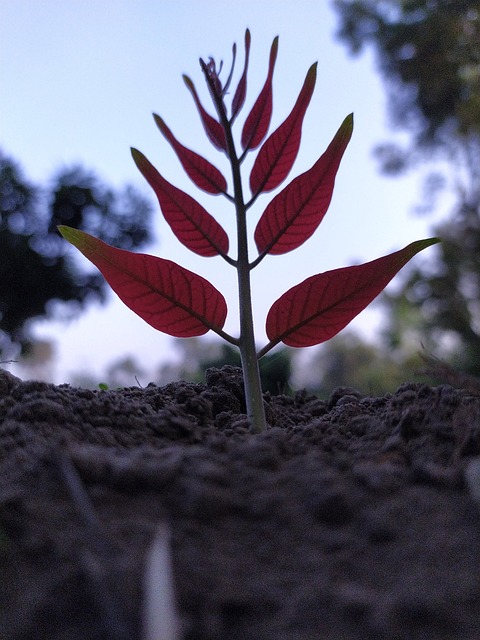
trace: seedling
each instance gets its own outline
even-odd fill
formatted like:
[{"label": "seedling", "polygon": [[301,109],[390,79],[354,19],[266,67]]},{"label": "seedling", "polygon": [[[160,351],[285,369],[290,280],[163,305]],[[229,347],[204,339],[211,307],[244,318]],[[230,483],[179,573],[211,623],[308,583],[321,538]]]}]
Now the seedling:
[{"label": "seedling", "polygon": [[[207,136],[212,144],[228,158],[231,170],[231,186],[217,167],[195,152],[182,145],[159,116],[154,114],[156,124],[173,149],[187,174],[197,187],[210,194],[224,196],[236,210],[237,256],[229,255],[229,238],[222,226],[193,198],[168,182],[139,150],[132,149],[133,160],[155,192],[164,216],[179,241],[192,251],[204,257],[219,256],[237,271],[239,303],[240,336],[236,337],[222,330],[228,313],[224,296],[206,279],[169,260],[115,248],[79,230],[64,226],[59,227],[60,233],[98,267],[112,288],[126,305],[156,329],[176,337],[190,337],[202,335],[211,330],[240,350],[245,388],[247,411],[253,431],[258,432],[266,427],[258,360],[280,342],[293,347],[305,347],[319,344],[335,336],[382,291],[398,271],[418,252],[439,241],[435,237],[414,242],[396,252],[361,265],[337,269],[314,275],[288,290],[271,306],[266,319],[267,344],[256,352],[251,293],[251,272],[268,255],[280,255],[294,250],[311,237],[324,217],[331,201],[336,173],[353,131],[353,115],[346,117],[325,152],[309,170],[294,179],[270,201],[260,217],[253,234],[258,255],[250,260],[248,244],[247,213],[260,196],[279,187],[291,170],[299,149],[303,120],[316,83],[316,63],[310,67],[295,105],[286,120],[267,138],[272,112],[272,83],[278,47],[278,36],[272,43],[266,82],[243,124],[239,149],[233,133],[233,126],[245,103],[251,39],[248,29],[245,35],[245,60],[242,74],[235,91],[230,93],[236,55],[234,44],[232,68],[225,82],[221,80],[222,63],[218,67],[212,58],[200,63],[216,113],[215,118],[204,109],[191,78],[184,76],[184,81],[194,100]],[[245,196],[241,168],[246,155],[260,147],[249,176],[250,197]]]}]

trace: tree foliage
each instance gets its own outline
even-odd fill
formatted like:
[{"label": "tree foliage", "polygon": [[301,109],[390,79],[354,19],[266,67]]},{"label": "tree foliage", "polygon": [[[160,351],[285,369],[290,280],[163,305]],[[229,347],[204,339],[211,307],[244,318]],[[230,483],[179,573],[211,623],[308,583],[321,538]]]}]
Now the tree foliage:
[{"label": "tree foliage", "polygon": [[[443,160],[443,173],[429,175],[425,185],[431,208],[438,200],[438,187],[449,186],[455,203],[448,218],[433,231],[442,239],[435,267],[413,269],[398,294],[386,296],[389,318],[389,338],[392,344],[401,344],[400,334],[412,320],[419,340],[433,350],[443,349],[451,354],[460,366],[472,373],[480,374],[480,54],[480,1],[462,0],[336,0],[335,4],[340,20],[339,36],[356,54],[369,45],[374,47],[379,67],[385,81],[392,124],[410,133],[411,145],[405,148],[389,143],[378,146],[377,151],[385,171],[396,174],[422,162]],[[405,299],[410,301],[411,311],[405,314]]]},{"label": "tree foliage", "polygon": [[73,260],[57,230],[57,224],[73,224],[123,248],[136,248],[150,240],[151,204],[130,187],[117,192],[103,185],[95,175],[80,167],[62,170],[53,179],[50,188],[43,189],[27,180],[17,163],[0,152],[0,354],[4,359],[12,356],[14,351],[28,346],[32,321],[36,319],[57,317],[66,305],[58,306],[56,302],[68,303],[69,310],[76,313],[92,300],[104,301],[106,290],[104,279],[96,272],[81,270]]},{"label": "tree foliage", "polygon": [[417,342],[423,344],[426,349],[435,353],[468,373],[480,376],[480,221],[478,207],[470,208],[464,204],[457,212],[454,219],[440,226],[436,231],[442,238],[439,261],[435,268],[427,271],[421,268],[414,268],[398,292],[386,295],[384,299],[388,317],[388,329],[386,334],[392,348],[401,348],[405,343],[402,334],[414,330],[417,335]]},{"label": "tree foliage", "polygon": [[420,379],[420,372],[424,365],[418,354],[411,353],[404,359],[404,353],[399,354],[399,359],[393,357],[391,352],[386,352],[380,342],[373,344],[351,331],[346,331],[328,342],[316,348],[303,367],[294,366],[295,372],[301,387],[305,387],[308,392],[313,393],[326,400],[336,387],[349,386],[364,394],[381,396],[393,392],[407,379]]},{"label": "tree foliage", "polygon": [[443,143],[446,137],[480,133],[480,2],[468,0],[336,0],[335,5],[340,17],[339,37],[349,44],[352,52],[359,53],[366,44],[372,44],[375,48],[380,69],[388,84],[390,110],[394,124],[417,133],[415,144],[433,145]]}]

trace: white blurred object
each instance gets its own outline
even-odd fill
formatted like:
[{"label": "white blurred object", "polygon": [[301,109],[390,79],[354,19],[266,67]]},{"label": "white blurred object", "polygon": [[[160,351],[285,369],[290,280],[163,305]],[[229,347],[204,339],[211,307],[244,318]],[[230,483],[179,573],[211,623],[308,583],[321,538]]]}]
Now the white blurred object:
[{"label": "white blurred object", "polygon": [[158,528],[151,546],[147,555],[144,578],[143,640],[181,640],[180,624],[175,601],[173,570],[170,549],[170,537],[167,525],[162,525]]}]

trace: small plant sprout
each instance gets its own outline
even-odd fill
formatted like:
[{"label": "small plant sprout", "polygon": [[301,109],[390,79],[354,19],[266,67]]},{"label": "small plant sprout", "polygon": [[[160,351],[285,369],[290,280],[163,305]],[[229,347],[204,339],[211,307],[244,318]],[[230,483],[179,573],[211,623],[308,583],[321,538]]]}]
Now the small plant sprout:
[{"label": "small plant sprout", "polygon": [[[311,66],[292,110],[284,122],[267,138],[272,112],[272,83],[278,47],[278,36],[272,42],[266,81],[243,124],[239,145],[234,136],[234,124],[245,104],[251,39],[248,29],[245,34],[245,58],[242,75],[234,91],[231,87],[236,56],[234,44],[232,68],[225,82],[220,79],[222,67],[211,58],[200,63],[216,113],[215,118],[204,109],[191,78],[184,76],[184,81],[195,102],[204,130],[212,145],[228,159],[231,171],[230,187],[221,171],[200,155],[181,144],[158,114],[153,117],[160,131],[172,147],[188,176],[198,188],[210,194],[223,196],[232,204],[236,217],[237,257],[230,256],[228,235],[219,223],[192,197],[167,181],[140,151],[132,149],[133,158],[138,168],[154,190],[165,218],[179,241],[192,251],[204,257],[218,256],[237,271],[240,333],[237,338],[223,330],[227,314],[227,305],[223,294],[204,278],[169,260],[115,248],[79,230],[64,226],[59,227],[60,233],[94,263],[123,302],[153,327],[175,337],[201,336],[210,330],[240,349],[248,416],[254,433],[266,427],[258,360],[279,343],[295,347],[313,346],[330,339],[340,331],[377,296],[404,265],[421,250],[438,242],[437,237],[416,241],[398,251],[364,264],[336,269],[314,275],[288,290],[271,306],[266,319],[267,344],[256,352],[251,291],[251,272],[269,255],[280,255],[293,251],[310,238],[323,219],[331,201],[336,173],[352,134],[353,115],[346,117],[324,153],[310,169],[295,178],[273,197],[260,216],[253,235],[257,253],[250,259],[248,243],[247,213],[260,196],[279,187],[291,170],[299,149],[302,125],[316,82],[316,63]],[[248,178],[249,193],[247,197],[241,169],[246,155],[259,148]]]}]

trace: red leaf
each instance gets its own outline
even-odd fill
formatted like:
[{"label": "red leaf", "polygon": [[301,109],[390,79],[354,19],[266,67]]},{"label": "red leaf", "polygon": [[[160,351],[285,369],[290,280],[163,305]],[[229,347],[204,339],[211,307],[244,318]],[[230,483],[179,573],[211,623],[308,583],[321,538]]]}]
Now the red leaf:
[{"label": "red leaf", "polygon": [[243,150],[254,149],[259,146],[267,133],[271,118],[272,112],[272,83],[274,68],[278,50],[278,35],[273,41],[270,52],[269,67],[267,78],[265,84],[260,93],[252,109],[245,122],[242,132],[241,142]]},{"label": "red leaf", "polygon": [[286,177],[290,171],[297,156],[301,138],[302,123],[315,86],[317,64],[315,63],[308,71],[305,81],[292,112],[283,123],[265,142],[257,155],[250,177],[250,184],[251,192],[255,196],[262,192],[270,191],[276,188]]},{"label": "red leaf", "polygon": [[293,180],[271,201],[260,218],[255,231],[254,237],[259,254],[267,253],[277,255],[294,250],[306,241],[314,232],[322,220],[331,202],[336,174],[342,157],[351,136],[353,128],[353,115],[349,115],[344,121],[326,151],[310,169]]},{"label": "red leaf", "polygon": [[209,329],[220,330],[224,325],[227,313],[227,305],[221,293],[206,280],[171,261],[148,255],[135,253],[113,247],[94,237],[81,231],[61,225],[59,230],[63,237],[79,249],[101,272],[113,290],[126,305],[155,329],[176,337],[191,337],[205,334]]},{"label": "red leaf", "polygon": [[228,236],[224,230],[212,216],[197,202],[193,198],[164,179],[156,169],[140,151],[132,148],[132,156],[137,166],[156,193],[163,215],[179,241],[192,251],[202,256],[207,257],[223,254],[227,254],[229,246]]},{"label": "red leaf", "polygon": [[412,243],[401,250],[364,264],[328,271],[311,277],[287,291],[272,306],[266,319],[266,329],[269,340],[274,344],[281,342],[293,347],[303,347],[316,345],[331,338],[344,328],[351,320],[370,304],[404,265],[421,250],[438,242],[438,238],[431,238]]},{"label": "red leaf", "polygon": [[203,157],[179,143],[165,123],[158,115],[154,114],[154,118],[157,125],[161,132],[171,145],[178,157],[186,173],[199,188],[213,195],[226,192],[227,186],[226,180],[219,170]]},{"label": "red leaf", "polygon": [[247,75],[249,62],[250,46],[251,42],[250,31],[247,29],[245,33],[245,61],[243,73],[236,90],[232,103],[232,114],[231,123],[233,121],[240,111],[244,104],[246,96]]},{"label": "red leaf", "polygon": [[190,78],[184,74],[183,78],[186,85],[192,95],[198,110],[206,133],[213,145],[217,148],[223,151],[227,151],[227,145],[225,135],[221,124],[205,111],[200,101],[194,85]]}]

